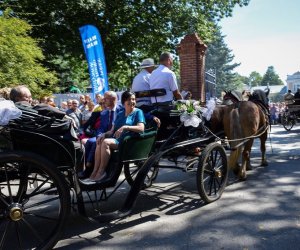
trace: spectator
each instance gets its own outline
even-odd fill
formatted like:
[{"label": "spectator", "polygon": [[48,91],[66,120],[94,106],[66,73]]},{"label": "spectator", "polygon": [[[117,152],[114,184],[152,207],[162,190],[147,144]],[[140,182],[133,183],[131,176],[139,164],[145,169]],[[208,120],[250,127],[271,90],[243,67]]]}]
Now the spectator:
[{"label": "spectator", "polygon": [[42,96],[39,100],[40,104],[41,103],[47,104],[47,96]]},{"label": "spectator", "polygon": [[33,107],[39,104],[39,100],[35,99],[33,99],[31,104]]},{"label": "spectator", "polygon": [[1,89],[0,90],[0,98],[5,98],[3,99],[9,100],[10,99],[9,95],[10,95],[11,88],[5,87]]},{"label": "spectator", "polygon": [[79,99],[79,103],[78,108],[81,112],[85,109],[86,109],[86,103],[85,96],[84,95],[80,95]]},{"label": "spectator", "polygon": [[177,101],[179,99],[183,99],[181,93],[179,92],[176,78],[175,73],[171,70],[173,63],[173,58],[171,54],[167,52],[161,54],[160,59],[160,63],[159,67],[152,72],[150,78],[149,77],[150,89],[155,89],[164,88],[166,91],[166,95],[157,97],[156,98],[152,97],[151,98],[151,102],[153,103],[168,104],[172,104],[174,97]]},{"label": "spectator", "polygon": [[32,106],[32,99],[30,90],[26,87],[26,86],[23,85],[12,88],[12,89],[10,93],[10,98],[16,105],[17,106],[24,110],[28,110],[32,111],[34,110],[41,115],[55,117],[58,119],[62,119],[65,117],[65,113],[58,110],[59,109],[53,108],[53,107],[43,103]]},{"label": "spectator", "polygon": [[32,96],[30,91],[26,86],[22,85],[20,86],[18,86],[11,89],[10,94],[10,99],[14,102],[25,102],[25,105],[27,102],[30,106],[32,102]]},{"label": "spectator", "polygon": [[72,99],[68,99],[67,102],[67,108],[68,110],[72,108]]},{"label": "spectator", "polygon": [[47,97],[47,104],[53,107],[56,107],[54,100],[54,98],[52,97]]},{"label": "spectator", "polygon": [[90,95],[88,94],[86,94],[84,95],[85,99],[85,103],[87,104],[92,101]]},{"label": "spectator", "polygon": [[68,109],[68,105],[66,101],[62,101],[60,106],[60,110],[64,112],[66,112]]},{"label": "spectator", "polygon": [[72,105],[71,109],[67,110],[66,114],[73,119],[74,123],[75,130],[78,132],[80,132],[80,128],[81,120],[82,115],[80,110],[78,108],[79,103],[78,100],[74,99],[73,101],[72,99]]},{"label": "spectator", "polygon": [[91,116],[92,113],[94,109],[95,105],[93,102],[88,102],[87,105],[88,109],[83,110],[82,113],[81,126],[83,126]]},{"label": "spectator", "polygon": [[93,112],[101,112],[104,108],[104,100],[102,95],[98,93],[95,95],[95,97],[97,104],[96,104],[94,109]]},{"label": "spectator", "polygon": [[278,108],[274,102],[271,106],[270,111],[271,124],[273,125],[277,124],[278,120],[277,121],[279,112]]}]

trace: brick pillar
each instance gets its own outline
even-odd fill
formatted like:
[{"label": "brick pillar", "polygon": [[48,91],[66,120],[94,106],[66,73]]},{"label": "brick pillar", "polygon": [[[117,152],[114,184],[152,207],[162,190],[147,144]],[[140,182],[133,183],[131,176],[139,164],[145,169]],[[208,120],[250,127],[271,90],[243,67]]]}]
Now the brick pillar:
[{"label": "brick pillar", "polygon": [[193,99],[199,100],[203,103],[205,103],[205,54],[207,47],[201,40],[195,32],[194,34],[190,34],[185,36],[181,41],[177,49],[180,59],[180,70],[181,90],[188,90],[192,92]]}]

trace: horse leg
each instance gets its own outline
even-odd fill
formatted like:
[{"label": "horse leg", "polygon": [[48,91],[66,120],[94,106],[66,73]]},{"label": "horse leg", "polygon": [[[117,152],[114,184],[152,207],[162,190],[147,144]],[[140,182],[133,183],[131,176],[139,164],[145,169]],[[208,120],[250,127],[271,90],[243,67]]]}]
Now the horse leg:
[{"label": "horse leg", "polygon": [[261,135],[260,139],[261,143],[260,149],[261,149],[262,156],[261,161],[261,166],[268,166],[268,163],[266,159],[266,143],[268,132],[267,130],[265,133]]},{"label": "horse leg", "polygon": [[229,157],[228,164],[230,168],[231,168],[235,175],[240,176],[241,169],[239,163],[238,165],[238,160],[241,153],[241,149],[239,146],[239,148],[232,150]]},{"label": "horse leg", "polygon": [[252,165],[251,164],[250,158],[251,150],[253,143],[254,139],[251,139],[245,143],[245,146],[243,152],[242,161],[242,165],[246,164],[245,165],[245,169],[248,171],[253,169]]}]

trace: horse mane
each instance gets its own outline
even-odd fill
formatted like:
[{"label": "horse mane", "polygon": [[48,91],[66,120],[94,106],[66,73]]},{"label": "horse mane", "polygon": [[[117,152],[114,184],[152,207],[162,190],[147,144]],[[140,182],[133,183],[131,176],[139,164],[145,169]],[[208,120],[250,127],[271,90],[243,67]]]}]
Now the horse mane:
[{"label": "horse mane", "polygon": [[249,100],[249,101],[253,102],[257,104],[267,110],[269,109],[269,102],[268,97],[270,90],[265,91],[258,89],[256,91],[255,89],[251,95],[250,93]]}]

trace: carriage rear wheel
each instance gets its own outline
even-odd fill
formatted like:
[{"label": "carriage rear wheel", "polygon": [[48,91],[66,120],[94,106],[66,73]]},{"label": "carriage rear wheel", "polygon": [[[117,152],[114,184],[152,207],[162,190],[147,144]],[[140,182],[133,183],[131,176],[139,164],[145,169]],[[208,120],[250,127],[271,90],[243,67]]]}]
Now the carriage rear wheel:
[{"label": "carriage rear wheel", "polygon": [[70,193],[66,182],[62,174],[55,166],[45,159],[35,154],[24,152],[4,152],[0,154],[0,249],[52,249],[59,239],[63,231],[63,228],[70,210]]},{"label": "carriage rear wheel", "polygon": [[[140,162],[132,164],[126,163],[124,165],[124,171],[125,177],[129,185],[132,186],[134,182],[136,176],[139,170],[143,165],[144,161],[140,161]],[[151,186],[153,182],[157,177],[159,169],[157,166],[155,166],[150,169],[145,178],[144,184],[143,188],[147,188]]]},{"label": "carriage rear wheel", "polygon": [[281,121],[284,128],[288,131],[290,131],[293,127],[295,123],[295,120],[294,119],[290,117],[289,113],[285,113],[287,112],[283,113]]},{"label": "carriage rear wheel", "polygon": [[197,171],[197,185],[200,196],[206,203],[210,203],[220,198],[226,186],[228,178],[228,170],[226,153],[224,149],[220,144],[216,143],[208,144],[201,154]]}]

